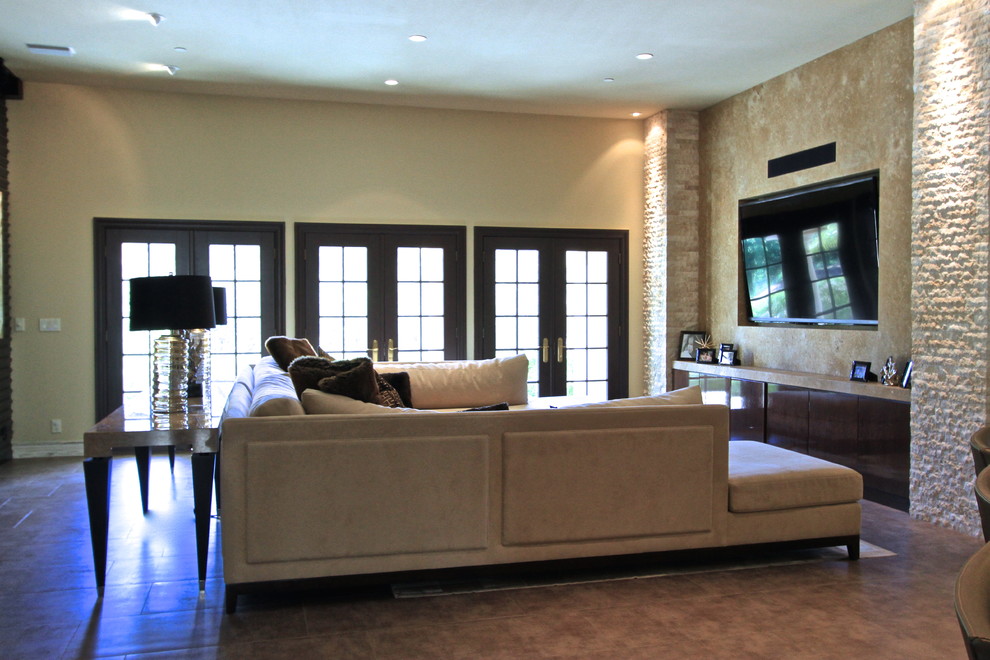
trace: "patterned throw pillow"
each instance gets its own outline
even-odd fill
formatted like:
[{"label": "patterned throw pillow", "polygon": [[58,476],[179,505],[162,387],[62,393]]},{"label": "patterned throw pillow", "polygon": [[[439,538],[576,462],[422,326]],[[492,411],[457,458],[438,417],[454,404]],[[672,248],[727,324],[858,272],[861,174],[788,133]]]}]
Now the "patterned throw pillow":
[{"label": "patterned throw pillow", "polygon": [[397,390],[380,374],[375,373],[379,391],[378,399],[375,403],[379,405],[395,408],[406,407],[403,403],[402,398]]}]

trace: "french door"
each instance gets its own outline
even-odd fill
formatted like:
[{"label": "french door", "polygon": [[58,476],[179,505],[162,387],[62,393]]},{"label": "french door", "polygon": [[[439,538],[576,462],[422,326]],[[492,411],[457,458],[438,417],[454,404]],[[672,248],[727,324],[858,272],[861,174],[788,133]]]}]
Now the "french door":
[{"label": "french door", "polygon": [[97,418],[102,418],[123,402],[143,403],[150,397],[153,342],[161,332],[133,332],[129,330],[129,279],[136,277],[195,274],[211,276],[214,286],[225,288],[228,322],[211,330],[212,403],[221,407],[241,367],[257,360],[264,350],[264,338],[284,333],[284,287],[283,278],[284,226],[279,223],[121,220],[96,218],[94,222],[96,262],[96,324]]},{"label": "french door", "polygon": [[497,357],[525,353],[530,361],[529,387],[531,396],[586,396],[600,399],[626,397],[628,390],[627,301],[628,279],[626,267],[628,236],[624,231],[588,230],[519,229],[480,227],[475,229],[476,351],[480,357]]},{"label": "french door", "polygon": [[296,227],[297,275],[297,334],[307,337],[336,359],[366,356],[375,361],[431,361],[464,358],[466,353],[465,320],[464,227],[435,227],[298,223]]}]

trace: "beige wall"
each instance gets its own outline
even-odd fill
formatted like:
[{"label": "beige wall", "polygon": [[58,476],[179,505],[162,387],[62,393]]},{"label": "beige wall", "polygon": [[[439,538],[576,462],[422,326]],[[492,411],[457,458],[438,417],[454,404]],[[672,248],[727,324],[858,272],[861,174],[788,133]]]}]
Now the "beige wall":
[{"label": "beige wall", "polygon": [[[630,391],[637,394],[641,385],[642,306],[637,285],[641,281],[643,122],[136,92],[115,89],[28,83],[23,100],[10,103],[12,317],[26,318],[27,331],[13,334],[15,456],[62,453],[68,449],[47,443],[79,443],[94,414],[94,324],[92,218],[103,217],[285,221],[288,247],[287,300],[292,301],[292,226],[295,221],[369,222],[624,229],[630,231]],[[39,333],[38,320],[43,317],[61,317],[61,333]],[[49,419],[62,419],[63,434],[50,434]],[[469,325],[474,308],[469,298]]]},{"label": "beige wall", "polygon": [[[744,364],[846,376],[853,359],[873,361],[876,372],[889,354],[902,363],[909,357],[911,341],[910,288],[912,83],[912,22],[910,18],[707,109],[701,114],[702,216],[708,247],[706,272],[708,277],[707,326],[715,341],[737,343]],[[738,200],[875,169],[880,170],[880,277],[879,326],[877,330],[747,327],[739,293]],[[837,145],[837,162],[771,179],[767,177],[767,160],[834,141]]]}]

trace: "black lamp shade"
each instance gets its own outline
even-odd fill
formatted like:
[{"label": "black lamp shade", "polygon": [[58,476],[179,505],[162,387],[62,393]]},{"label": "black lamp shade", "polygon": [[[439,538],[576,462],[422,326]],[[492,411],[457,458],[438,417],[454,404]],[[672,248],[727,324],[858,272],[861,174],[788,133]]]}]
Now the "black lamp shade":
[{"label": "black lamp shade", "polygon": [[130,330],[157,330],[210,328],[215,327],[214,296],[211,279],[207,276],[166,276],[156,277],[134,278],[130,280]]},{"label": "black lamp shade", "polygon": [[226,325],[228,321],[226,307],[226,288],[222,287],[213,287],[214,304],[215,322],[217,326]]}]

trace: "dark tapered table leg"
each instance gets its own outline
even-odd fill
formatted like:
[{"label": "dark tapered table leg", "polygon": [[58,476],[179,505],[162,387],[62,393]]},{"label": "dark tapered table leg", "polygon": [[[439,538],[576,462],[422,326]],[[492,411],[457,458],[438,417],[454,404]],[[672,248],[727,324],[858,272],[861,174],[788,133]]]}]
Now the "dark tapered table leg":
[{"label": "dark tapered table leg", "polygon": [[168,446],[168,455],[170,467],[170,472],[174,475],[175,453],[175,446]]},{"label": "dark tapered table leg", "polygon": [[108,456],[85,459],[83,465],[93,553],[95,574],[98,592],[98,596],[102,598],[104,594],[107,558],[111,460]]},{"label": "dark tapered table leg", "polygon": [[191,460],[192,466],[194,504],[199,582],[201,591],[205,590],[206,573],[212,506],[213,482],[216,453],[194,453]]},{"label": "dark tapered table leg", "polygon": [[138,473],[139,482],[142,505],[142,509],[145,514],[149,511],[148,501],[149,497],[149,478],[150,466],[151,448],[147,446],[139,446],[134,448],[136,462]]}]

